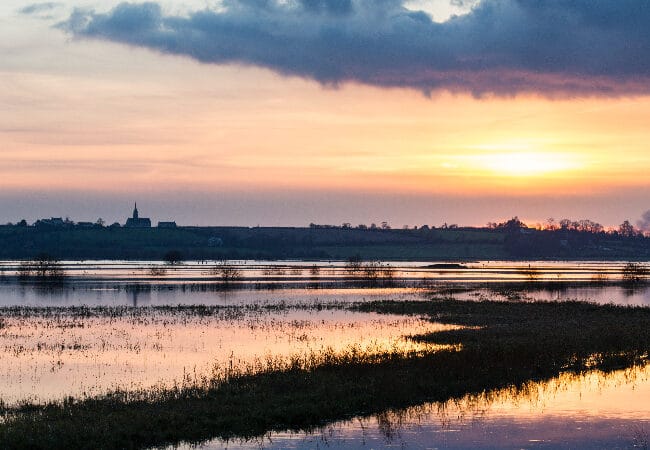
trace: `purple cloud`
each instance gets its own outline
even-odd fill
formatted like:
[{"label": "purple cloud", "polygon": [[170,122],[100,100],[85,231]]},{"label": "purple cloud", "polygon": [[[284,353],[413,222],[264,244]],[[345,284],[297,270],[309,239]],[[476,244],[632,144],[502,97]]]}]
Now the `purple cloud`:
[{"label": "purple cloud", "polygon": [[650,3],[644,0],[482,0],[466,15],[454,17],[443,23],[435,23],[426,13],[410,11],[400,0],[298,0],[280,3],[276,0],[225,0],[223,10],[200,10],[185,16],[166,15],[157,3],[123,3],[106,13],[77,9],[62,27],[77,37],[103,39],[152,49],[164,53],[188,56],[204,63],[250,65],[268,68],[280,74],[303,77],[328,85],[354,82],[385,87],[405,87],[424,91],[445,90],[483,95],[511,96],[521,93],[532,93],[550,97],[642,95],[650,93]]}]

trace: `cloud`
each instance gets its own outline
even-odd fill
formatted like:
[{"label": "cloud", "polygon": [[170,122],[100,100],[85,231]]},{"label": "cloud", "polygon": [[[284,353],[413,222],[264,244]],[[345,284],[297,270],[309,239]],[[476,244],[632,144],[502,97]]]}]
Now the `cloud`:
[{"label": "cloud", "polygon": [[637,228],[638,228],[642,231],[646,232],[650,231],[650,210],[643,212],[641,219],[637,221]]},{"label": "cloud", "polygon": [[40,14],[48,12],[63,5],[61,3],[51,2],[44,2],[42,3],[36,3],[28,5],[22,8],[17,12],[27,15]]},{"label": "cloud", "polygon": [[444,90],[484,95],[510,96],[525,92],[552,97],[643,95],[650,93],[650,2],[643,0],[484,0],[475,4],[468,14],[453,17],[444,23],[437,23],[424,13],[407,9],[401,0],[225,0],[220,10],[203,9],[183,16],[167,15],[157,3],[123,3],[106,13],[77,9],[61,27],[79,38],[94,38],[149,48],[163,53],[188,56],[204,63],[219,64],[242,64],[268,68],[280,74],[312,79],[326,85],[354,82],[383,87],[405,87],[423,91]]}]

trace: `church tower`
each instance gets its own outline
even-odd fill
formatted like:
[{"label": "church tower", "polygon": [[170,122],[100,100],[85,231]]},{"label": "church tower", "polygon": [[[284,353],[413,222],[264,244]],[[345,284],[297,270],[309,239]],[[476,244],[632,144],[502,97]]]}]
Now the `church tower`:
[{"label": "church tower", "polygon": [[132,228],[151,228],[151,220],[148,218],[140,218],[139,213],[137,207],[137,201],[134,206],[132,217],[127,219],[125,227]]}]

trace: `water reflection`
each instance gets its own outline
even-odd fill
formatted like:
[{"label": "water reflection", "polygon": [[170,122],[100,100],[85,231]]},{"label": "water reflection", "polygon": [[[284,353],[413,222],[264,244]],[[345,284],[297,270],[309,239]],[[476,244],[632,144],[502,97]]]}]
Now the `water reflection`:
[{"label": "water reflection", "polygon": [[[351,274],[342,262],[283,262],[237,261],[232,263],[242,274],[241,279],[228,283],[222,283],[204,263],[188,263],[157,272],[151,268],[162,263],[151,262],[63,262],[67,276],[65,285],[19,282],[14,274],[18,262],[0,262],[3,275],[0,285],[0,306],[23,305],[78,305],[255,304],[262,302],[308,302],[313,301],[356,302],[368,300],[442,296],[464,299],[538,300],[574,300],[627,305],[650,305],[650,287],[646,284],[626,285],[616,282],[625,263],[597,262],[478,262],[465,264],[465,269],[433,269],[428,262],[388,262],[394,273],[390,279],[368,280],[358,274]],[[536,279],[529,279],[532,268]]]},{"label": "water reflection", "polygon": [[[130,390],[158,385],[168,386],[178,380],[202,375],[226,366],[252,364],[257,358],[279,357],[331,347],[337,350],[352,344],[382,348],[417,346],[403,336],[437,331],[445,327],[416,318],[345,311],[330,306],[375,300],[425,300],[435,297],[478,300],[530,301],[535,300],[579,300],[627,305],[650,305],[650,288],[646,286],[629,287],[612,283],[622,264],[590,262],[471,263],[467,269],[435,269],[423,267],[428,263],[391,263],[396,269],[396,281],[375,285],[348,275],[342,263],[277,263],[237,262],[245,276],[227,289],[211,276],[205,265],[191,263],[162,272],[150,270],[153,263],[113,262],[65,263],[69,278],[64,286],[18,283],[11,278],[12,262],[2,263],[0,290],[0,399],[9,404],[25,400],[40,401],[71,396],[90,396],[119,388]],[[333,424],[314,434],[273,433],[263,440],[252,442],[210,442],[206,447],[379,448],[399,446],[413,448],[490,448],[568,447],[619,448],[646,443],[650,414],[650,386],[647,367],[605,374],[564,375],[549,381],[395,411]],[[189,309],[164,307],[168,305],[191,305]]]},{"label": "water reflection", "polygon": [[142,284],[138,285],[132,285],[126,286],[125,290],[131,301],[133,307],[143,306],[147,305],[151,303],[151,298],[152,286],[147,284]]},{"label": "water reflection", "polygon": [[581,374],[564,374],[551,380],[474,395],[469,395],[442,403],[428,403],[403,410],[389,411],[370,417],[359,417],[329,425],[313,433],[274,432],[259,440],[226,442],[218,440],[203,444],[198,448],[295,448],[299,449],[316,448],[434,448],[457,449],[484,448],[647,448],[650,425],[650,365],[605,373],[597,371]]},{"label": "water reflection", "polygon": [[185,379],[188,373],[196,377],[217,375],[225,368],[243,368],[266,358],[282,358],[330,349],[337,352],[353,346],[380,352],[398,349],[406,351],[423,349],[426,345],[410,341],[404,336],[455,328],[417,318],[356,312],[318,307],[292,308],[282,305],[266,308],[257,306],[245,307],[141,307],[151,293],[145,289],[132,289],[125,292],[139,307],[88,308],[84,307],[48,308],[13,307],[0,309],[0,401],[10,404],[26,400],[39,402],[68,396],[81,397],[100,394],[115,389],[133,390],[155,386],[170,386]]},{"label": "water reflection", "polygon": [[272,304],[348,303],[378,300],[426,300],[436,296],[461,300],[546,301],[560,301],[571,300],[609,304],[650,306],[650,286],[644,285],[633,287],[618,285],[595,286],[591,285],[477,285],[450,285],[440,284],[424,288],[410,287],[325,287],[319,284],[296,288],[288,288],[277,285],[264,289],[254,286],[226,290],[210,284],[159,284],[139,283],[117,284],[104,282],[78,285],[74,283],[63,286],[52,286],[17,284],[0,284],[0,307],[17,306],[135,306],[192,305],[196,304],[213,305],[249,305]]},{"label": "water reflection", "polygon": [[[430,279],[434,280],[472,282],[513,281],[539,281],[554,282],[593,281],[602,283],[620,281],[626,263],[603,261],[521,261],[517,262],[489,261],[468,262],[461,264],[435,263],[424,261],[404,262],[400,260],[377,263],[383,269],[376,274],[376,280],[386,279],[384,272],[389,272],[391,278],[413,282]],[[183,281],[216,281],[220,280],[219,262],[189,261],[181,265],[169,266],[157,261],[62,261],[61,267],[69,277],[76,281],[131,280],[154,282]],[[368,271],[351,272],[345,261],[330,261],[305,262],[297,261],[249,261],[228,261],[227,266],[238,272],[244,282],[256,282],[283,283],[292,282],[296,283],[338,281],[342,279],[359,281],[368,280]],[[21,265],[20,261],[0,261],[0,278],[6,281],[19,273]]]},{"label": "water reflection", "polygon": [[581,301],[602,304],[611,304],[637,306],[650,306],[650,286],[646,285],[631,286],[619,285],[583,285],[549,284],[523,285],[490,287],[470,288],[452,295],[452,297],[461,300],[492,300],[515,301]]},{"label": "water reflection", "polygon": [[65,287],[56,288],[33,285],[22,285],[12,284],[0,285],[0,307],[17,306],[52,306],[56,307],[71,306],[119,306],[126,305],[133,306],[150,305],[154,306],[173,305],[252,305],[286,303],[292,304],[327,303],[345,303],[384,299],[397,300],[419,298],[429,295],[427,290],[415,288],[326,288],[322,287],[296,288],[284,288],[279,286],[269,289],[259,289],[255,287],[225,290],[218,286],[207,284],[173,284],[167,285],[142,283],[134,284],[93,283],[80,285],[72,284]]}]

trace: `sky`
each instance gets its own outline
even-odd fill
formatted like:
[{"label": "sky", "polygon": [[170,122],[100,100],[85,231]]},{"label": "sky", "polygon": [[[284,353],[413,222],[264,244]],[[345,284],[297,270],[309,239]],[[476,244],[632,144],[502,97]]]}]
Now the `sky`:
[{"label": "sky", "polygon": [[639,219],[650,206],[650,154],[646,147],[650,141],[650,2],[636,0],[216,0],[132,2],[70,0],[40,3],[6,0],[0,3],[0,222],[65,215],[75,220],[126,221],[136,200],[141,215],[186,225],[303,226],[310,223],[355,224],[387,221],[393,226],[452,223],[476,226],[517,216],[532,224],[550,218],[588,218],[609,226]]}]

